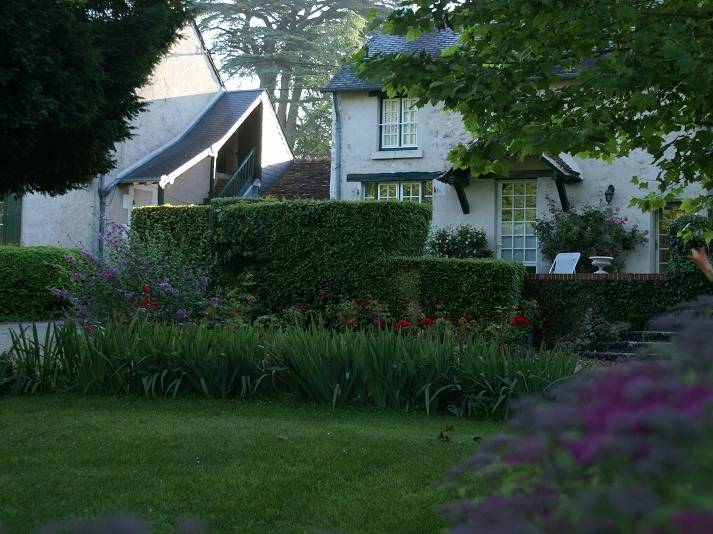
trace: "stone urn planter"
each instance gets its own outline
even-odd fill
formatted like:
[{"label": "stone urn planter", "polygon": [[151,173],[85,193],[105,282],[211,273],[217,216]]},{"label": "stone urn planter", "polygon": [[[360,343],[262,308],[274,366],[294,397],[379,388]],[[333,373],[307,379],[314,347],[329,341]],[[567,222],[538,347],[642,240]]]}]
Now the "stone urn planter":
[{"label": "stone urn planter", "polygon": [[610,256],[590,256],[589,258],[593,265],[599,269],[593,274],[599,275],[603,275],[608,274],[604,267],[610,267],[612,263],[614,258]]}]

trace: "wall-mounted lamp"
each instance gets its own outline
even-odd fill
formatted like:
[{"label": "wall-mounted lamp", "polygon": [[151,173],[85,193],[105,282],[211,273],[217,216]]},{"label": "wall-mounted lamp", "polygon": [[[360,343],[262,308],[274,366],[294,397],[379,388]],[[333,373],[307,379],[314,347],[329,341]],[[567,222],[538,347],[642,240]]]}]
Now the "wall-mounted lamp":
[{"label": "wall-mounted lamp", "polygon": [[614,186],[610,184],[605,192],[605,198],[608,204],[611,204],[614,194],[615,190]]}]

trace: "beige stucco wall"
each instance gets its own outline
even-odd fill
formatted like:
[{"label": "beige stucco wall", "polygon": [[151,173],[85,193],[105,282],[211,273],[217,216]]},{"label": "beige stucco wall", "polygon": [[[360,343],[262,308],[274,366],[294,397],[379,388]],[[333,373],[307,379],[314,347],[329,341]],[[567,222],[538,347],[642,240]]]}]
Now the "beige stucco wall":
[{"label": "beige stucco wall", "polygon": [[[205,51],[201,47],[199,37],[192,26],[187,26],[182,32],[182,37],[158,64],[148,84],[136,91],[147,104],[147,108],[132,123],[134,137],[116,146],[115,155],[117,166],[104,178],[109,182],[122,171],[133,165],[183,132],[213,100],[221,89],[220,83],[211,66]],[[89,187],[56,197],[49,197],[42,195],[28,195],[23,198],[21,243],[25,245],[37,245],[84,246],[95,249],[99,217],[98,181],[94,180]],[[119,186],[112,191],[107,199],[107,219],[122,223],[128,223],[129,212],[125,195],[129,195],[129,186]]]},{"label": "beige stucco wall", "polygon": [[[342,199],[360,199],[362,194],[360,184],[346,181],[347,173],[362,173],[434,172],[444,170],[449,166],[445,159],[450,148],[461,141],[470,140],[459,116],[443,111],[440,107],[426,106],[418,111],[418,151],[393,152],[393,159],[378,159],[378,135],[379,99],[364,93],[339,93],[338,106],[342,124],[341,137],[341,160],[332,162],[332,191],[337,191],[336,180],[340,182]],[[611,163],[574,157],[584,181],[566,186],[570,203],[574,207],[604,203],[604,193],[610,183],[616,188],[612,205],[621,208],[621,214],[627,216],[630,223],[650,232],[651,241],[627,256],[625,270],[632,272],[656,272],[656,221],[653,215],[628,206],[631,198],[641,195],[641,191],[630,182],[635,175],[654,186],[658,170],[648,153],[636,151]],[[463,215],[454,187],[434,181],[434,207],[433,226],[438,227],[461,224],[470,224],[485,229],[491,249],[497,250],[497,182],[493,179],[474,179],[465,189],[472,213]],[[559,206],[559,199],[553,178],[538,178],[538,217],[548,214],[548,200],[552,198]],[[546,272],[551,264],[541,256],[538,262],[538,271]],[[335,170],[340,167],[339,177]]]},{"label": "beige stucco wall", "polygon": [[166,186],[164,190],[164,203],[176,205],[202,204],[205,198],[209,197],[210,181],[210,173],[211,159],[206,157],[193,167],[177,177],[173,183]]}]

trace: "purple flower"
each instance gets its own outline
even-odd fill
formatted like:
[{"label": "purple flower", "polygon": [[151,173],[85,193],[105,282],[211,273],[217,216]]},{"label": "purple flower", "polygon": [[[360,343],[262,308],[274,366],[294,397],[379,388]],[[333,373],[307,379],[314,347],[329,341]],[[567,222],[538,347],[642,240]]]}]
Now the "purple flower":
[{"label": "purple flower", "polygon": [[220,302],[220,299],[217,297],[212,297],[209,301],[210,305],[214,306],[218,306]]},{"label": "purple flower", "polygon": [[700,510],[684,509],[676,512],[670,517],[670,522],[674,532],[684,534],[693,534],[713,532],[713,512]]},{"label": "purple flower", "polygon": [[186,309],[182,308],[179,308],[175,313],[176,318],[180,320],[184,320],[188,317],[188,313]]},{"label": "purple flower", "polygon": [[98,273],[100,277],[108,280],[114,278],[116,274],[116,270],[113,267],[109,266],[103,270]]},{"label": "purple flower", "polygon": [[90,261],[94,263],[98,263],[99,261],[98,257],[88,250],[84,249],[83,248],[80,252],[80,256],[81,256],[85,259]]},{"label": "purple flower", "polygon": [[68,265],[75,265],[76,263],[76,258],[72,255],[66,254],[68,255],[64,255],[64,258]]},{"label": "purple flower", "polygon": [[66,291],[56,288],[51,288],[50,290],[53,295],[58,298],[63,298],[61,299],[67,298],[68,294]]},{"label": "purple flower", "polygon": [[201,288],[205,288],[208,286],[209,282],[209,277],[205,275],[203,275],[199,277],[198,282],[198,286]]},{"label": "purple flower", "polygon": [[86,281],[86,275],[83,273],[79,271],[75,271],[69,274],[72,279],[82,282]]}]

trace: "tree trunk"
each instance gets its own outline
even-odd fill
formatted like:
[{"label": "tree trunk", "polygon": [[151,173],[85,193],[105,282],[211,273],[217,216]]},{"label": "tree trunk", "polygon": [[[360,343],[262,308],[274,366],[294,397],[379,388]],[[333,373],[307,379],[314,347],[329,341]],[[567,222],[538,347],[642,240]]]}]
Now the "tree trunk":
[{"label": "tree trunk", "polygon": [[286,71],[281,71],[279,88],[276,100],[277,108],[277,117],[283,128],[286,126],[288,109],[289,107],[289,91],[292,79],[291,73]]},{"label": "tree trunk", "polygon": [[296,78],[294,86],[290,100],[290,104],[286,122],[285,125],[285,134],[290,145],[293,146],[296,135],[298,116],[299,118],[300,105],[303,89],[303,82],[300,78]]}]

